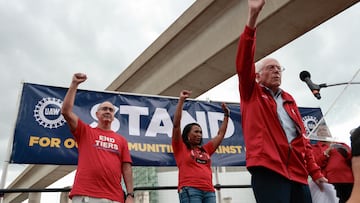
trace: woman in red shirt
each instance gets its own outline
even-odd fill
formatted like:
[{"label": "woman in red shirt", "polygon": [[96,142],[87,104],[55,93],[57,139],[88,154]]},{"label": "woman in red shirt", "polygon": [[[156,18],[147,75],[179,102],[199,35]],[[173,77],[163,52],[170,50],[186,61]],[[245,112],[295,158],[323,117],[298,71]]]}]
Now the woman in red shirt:
[{"label": "woman in red shirt", "polygon": [[174,116],[173,124],[172,145],[177,166],[179,170],[178,183],[178,190],[180,203],[196,202],[199,203],[215,203],[216,201],[215,190],[212,181],[211,160],[210,158],[222,141],[226,132],[230,111],[224,102],[222,104],[222,108],[224,112],[224,118],[222,123],[216,136],[207,143],[202,146],[202,130],[199,124],[195,123],[186,124],[181,135],[181,120],[184,102],[190,95],[192,91],[183,90],[181,92]]}]

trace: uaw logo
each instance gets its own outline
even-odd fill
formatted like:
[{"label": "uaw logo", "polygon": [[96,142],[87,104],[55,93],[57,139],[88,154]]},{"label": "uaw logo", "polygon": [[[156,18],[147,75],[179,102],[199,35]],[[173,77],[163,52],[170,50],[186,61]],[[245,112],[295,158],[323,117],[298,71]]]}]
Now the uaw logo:
[{"label": "uaw logo", "polygon": [[66,122],[64,118],[61,114],[61,112],[62,100],[55,98],[43,98],[43,99],[39,101],[35,107],[34,112],[34,116],[36,120],[39,124],[45,128],[53,129],[56,128],[61,127]]},{"label": "uaw logo", "polygon": [[312,116],[304,116],[302,119],[303,122],[306,130],[306,134],[309,135],[311,131],[315,128],[318,122],[318,119],[316,117]]}]

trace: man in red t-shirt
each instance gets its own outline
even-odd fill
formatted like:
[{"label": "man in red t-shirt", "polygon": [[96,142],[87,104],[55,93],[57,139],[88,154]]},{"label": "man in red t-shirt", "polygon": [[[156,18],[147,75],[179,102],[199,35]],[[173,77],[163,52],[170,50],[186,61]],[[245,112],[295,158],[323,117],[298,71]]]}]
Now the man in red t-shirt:
[{"label": "man in red t-shirt", "polygon": [[75,97],[78,85],[86,80],[87,76],[81,73],[77,73],[73,76],[71,84],[64,99],[61,111],[70,128],[75,138],[78,145],[78,165],[73,186],[69,196],[73,203],[78,203],[82,202],[95,203],[103,202],[124,203],[124,195],[121,185],[122,177],[126,186],[127,196],[126,203],[131,203],[134,201],[132,169],[132,162],[129,151],[127,142],[125,138],[111,130],[111,124],[114,119],[115,108],[112,103],[106,101],[100,104],[97,110],[96,114],[98,121],[97,127],[93,128],[83,122],[73,111]]}]

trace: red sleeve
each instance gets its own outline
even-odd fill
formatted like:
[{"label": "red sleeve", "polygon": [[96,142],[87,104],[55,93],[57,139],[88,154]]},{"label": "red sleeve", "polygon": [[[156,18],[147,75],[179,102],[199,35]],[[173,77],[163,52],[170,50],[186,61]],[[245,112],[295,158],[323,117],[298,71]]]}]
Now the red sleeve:
[{"label": "red sleeve", "polygon": [[176,141],[174,140],[172,140],[172,146],[175,160],[178,166],[179,166],[181,161],[182,155],[181,157],[181,152],[185,150],[186,146],[183,142],[182,139],[180,139]]},{"label": "red sleeve", "polygon": [[216,150],[213,145],[212,141],[210,141],[203,146],[203,147],[205,150],[209,155],[210,157]]},{"label": "red sleeve", "polygon": [[327,158],[324,154],[324,150],[322,148],[319,144],[314,144],[316,145],[312,145],[313,154],[316,162],[319,167],[324,168],[326,167],[328,160],[328,156]]},{"label": "red sleeve", "polygon": [[309,141],[309,140],[304,138],[305,146],[305,158],[307,170],[310,176],[311,176],[313,180],[316,180],[324,176],[322,173],[320,168],[317,164],[313,155],[313,152],[312,147]]},{"label": "red sleeve", "polygon": [[240,95],[242,99],[248,99],[256,82],[255,78],[256,78],[255,70],[254,57],[256,40],[255,33],[256,30],[246,26],[243,32],[240,37],[238,45],[238,49],[236,61],[236,70],[238,75],[239,83],[239,90],[241,93]]},{"label": "red sleeve", "polygon": [[72,132],[73,135],[77,143],[78,142],[79,144],[80,140],[80,139],[83,134],[85,134],[87,124],[86,124],[80,119],[78,119],[78,124],[75,130],[73,131]]},{"label": "red sleeve", "polygon": [[172,140],[172,146],[174,154],[176,154],[180,151],[182,151],[181,149],[183,145],[183,141],[181,140],[176,140],[178,141]]}]

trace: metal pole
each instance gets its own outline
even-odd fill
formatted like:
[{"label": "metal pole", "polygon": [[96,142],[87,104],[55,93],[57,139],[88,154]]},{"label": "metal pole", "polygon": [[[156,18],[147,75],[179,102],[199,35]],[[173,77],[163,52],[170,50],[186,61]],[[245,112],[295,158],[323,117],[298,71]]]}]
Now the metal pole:
[{"label": "metal pole", "polygon": [[341,97],[349,86],[350,84],[354,84],[353,81],[360,71],[360,67],[353,76],[351,80],[350,81],[345,84],[347,84],[337,97],[331,105],[327,111],[320,120],[311,131],[306,137],[309,138],[310,136],[311,135],[315,133],[315,131],[320,124],[325,118],[330,111],[334,107],[337,102]]},{"label": "metal pole", "polygon": [[[8,165],[9,165],[12,148],[13,142],[13,135],[10,135],[8,146],[6,154],[6,159],[5,159],[2,171],[0,185],[0,189],[5,189],[6,177],[7,177]],[[20,102],[21,94],[23,87],[23,82],[21,82],[21,86],[20,90],[18,94],[17,107],[16,115],[18,114]],[[0,203],[3,203],[4,196],[0,196]],[[14,130],[15,128],[15,122],[14,124]]]},{"label": "metal pole", "polygon": [[[218,170],[218,166],[216,166],[215,169],[215,173],[216,185],[220,185],[219,180]],[[221,203],[221,193],[220,189],[221,188],[217,189],[218,202]]]},{"label": "metal pole", "polygon": [[[9,141],[9,142],[6,154],[6,159],[3,164],[3,167],[1,176],[0,187],[1,189],[5,189],[6,178],[7,176],[8,167],[10,159],[12,146],[13,138],[13,136],[10,136]],[[3,202],[4,197],[2,195],[0,198],[0,203],[4,203]]]}]

